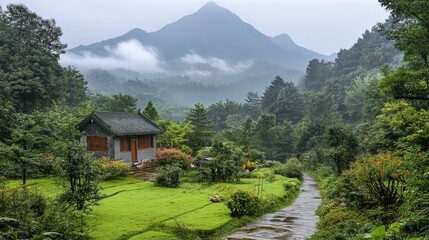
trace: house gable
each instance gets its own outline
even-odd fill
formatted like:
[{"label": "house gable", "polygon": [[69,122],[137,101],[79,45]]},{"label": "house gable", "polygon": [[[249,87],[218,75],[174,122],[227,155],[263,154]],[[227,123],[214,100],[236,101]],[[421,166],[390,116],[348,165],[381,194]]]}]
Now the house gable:
[{"label": "house gable", "polygon": [[98,123],[96,122],[88,122],[88,123],[83,126],[83,127],[79,129],[80,131],[84,132],[85,135],[104,136],[108,136],[113,134],[112,133],[108,131]]}]

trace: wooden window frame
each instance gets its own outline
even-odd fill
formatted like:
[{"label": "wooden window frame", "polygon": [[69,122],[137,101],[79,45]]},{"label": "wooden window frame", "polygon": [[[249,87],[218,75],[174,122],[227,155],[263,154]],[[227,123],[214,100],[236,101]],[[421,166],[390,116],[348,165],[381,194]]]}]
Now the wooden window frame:
[{"label": "wooden window frame", "polygon": [[138,137],[138,150],[140,150],[149,149],[154,147],[154,140],[153,135],[143,135]]},{"label": "wooden window frame", "polygon": [[96,152],[107,152],[108,150],[108,141],[107,136],[87,136],[86,140],[87,144],[87,151]]},{"label": "wooden window frame", "polygon": [[131,138],[129,137],[120,137],[120,152],[131,152]]}]

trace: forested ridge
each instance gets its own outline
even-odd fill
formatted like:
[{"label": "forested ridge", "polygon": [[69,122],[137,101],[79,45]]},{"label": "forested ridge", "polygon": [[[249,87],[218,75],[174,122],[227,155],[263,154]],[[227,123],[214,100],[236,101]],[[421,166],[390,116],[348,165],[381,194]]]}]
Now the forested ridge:
[{"label": "forested ridge", "polygon": [[[13,239],[14,233],[24,238],[40,237],[47,232],[56,232],[69,239],[89,238],[84,212],[102,198],[98,183],[112,176],[99,170],[116,163],[95,160],[75,139],[80,135],[75,126],[93,111],[139,112],[158,124],[165,132],[157,137],[159,148],[163,150],[157,158],[161,163],[173,155],[181,165],[163,166],[159,169],[162,178],[160,184],[175,187],[180,185],[179,178],[190,164],[191,158],[203,170],[194,174],[210,182],[236,182],[249,175],[253,170],[263,166],[292,166],[286,170],[278,167],[278,172],[285,171],[300,179],[300,169],[304,168],[318,180],[324,200],[318,211],[321,221],[313,239],[429,239],[429,87],[429,6],[427,1],[378,0],[391,14],[390,18],[366,31],[350,49],[341,49],[334,62],[315,60],[308,62],[305,75],[297,85],[275,75],[263,93],[249,92],[243,102],[226,99],[207,106],[198,102],[189,107],[170,106],[167,93],[152,83],[131,79],[120,82],[112,75],[101,70],[91,70],[86,76],[92,78],[91,87],[102,89],[97,93],[89,92],[84,76],[75,68],[61,66],[58,61],[67,46],[59,40],[62,33],[54,20],[43,19],[23,5],[10,5],[0,11],[0,175],[0,229],[5,239]],[[65,189],[56,201],[49,201],[36,192],[6,188],[6,179],[21,179],[24,187],[28,178],[47,176],[70,180],[67,184],[59,183]],[[189,91],[205,86],[189,84]],[[20,207],[13,205],[13,201],[24,202]],[[37,227],[31,226],[35,218],[40,223]],[[148,103],[141,110],[138,101]],[[54,225],[55,220],[65,224]],[[135,89],[147,89],[140,92]]]}]

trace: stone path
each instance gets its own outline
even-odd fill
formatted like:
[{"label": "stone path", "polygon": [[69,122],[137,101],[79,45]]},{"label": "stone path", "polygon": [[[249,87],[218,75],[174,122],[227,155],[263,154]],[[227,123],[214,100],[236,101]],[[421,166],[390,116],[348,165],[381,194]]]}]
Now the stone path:
[{"label": "stone path", "polygon": [[321,202],[321,196],[319,191],[316,187],[315,181],[307,175],[304,175],[304,181],[302,186],[300,195],[293,204],[286,207],[275,213],[265,215],[260,219],[246,226],[241,228],[236,232],[224,238],[224,240],[266,240],[270,239],[287,240],[300,240],[309,238],[316,230],[316,225],[320,218],[315,213]]},{"label": "stone path", "polygon": [[158,174],[154,172],[156,165],[155,165],[151,163],[146,163],[144,164],[140,164],[133,166],[132,170],[131,171],[131,175],[150,181],[154,182]]}]

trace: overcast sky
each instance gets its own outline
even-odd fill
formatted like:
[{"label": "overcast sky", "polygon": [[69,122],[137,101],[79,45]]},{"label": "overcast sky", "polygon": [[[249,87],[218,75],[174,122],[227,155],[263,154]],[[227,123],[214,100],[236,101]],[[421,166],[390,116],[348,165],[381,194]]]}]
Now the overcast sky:
[{"label": "overcast sky", "polygon": [[[284,33],[288,33],[297,44],[320,53],[327,54],[338,52],[340,48],[350,48],[362,34],[365,30],[386,19],[389,15],[379,4],[377,0],[215,0],[217,4],[228,9],[239,16],[244,21],[252,25],[258,30],[269,36],[274,36]],[[54,18],[63,31],[62,41],[68,44],[70,48],[80,45],[85,45],[121,35],[132,29],[137,27],[149,32],[157,31],[164,26],[196,11],[208,1],[204,0],[69,0],[0,0],[0,4],[4,10],[8,3],[23,3],[43,18]]]}]

